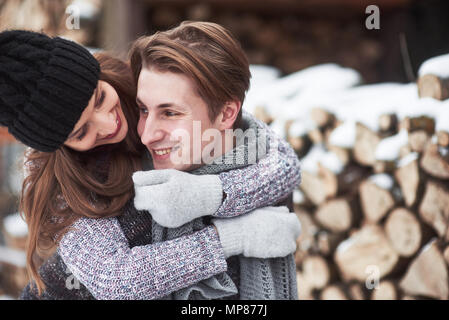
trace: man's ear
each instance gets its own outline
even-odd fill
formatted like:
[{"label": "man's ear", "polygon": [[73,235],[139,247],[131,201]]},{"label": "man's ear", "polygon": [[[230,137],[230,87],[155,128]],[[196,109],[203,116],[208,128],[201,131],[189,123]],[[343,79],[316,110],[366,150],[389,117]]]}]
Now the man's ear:
[{"label": "man's ear", "polygon": [[232,129],[239,113],[241,108],[241,102],[237,100],[233,100],[235,101],[231,101],[227,102],[220,113],[217,118],[219,129],[220,130]]}]

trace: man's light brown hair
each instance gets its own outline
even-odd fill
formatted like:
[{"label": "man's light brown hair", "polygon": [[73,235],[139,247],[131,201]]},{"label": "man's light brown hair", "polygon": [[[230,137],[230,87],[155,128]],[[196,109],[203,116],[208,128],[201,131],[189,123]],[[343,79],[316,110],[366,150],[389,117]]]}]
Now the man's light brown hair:
[{"label": "man's light brown hair", "polygon": [[[239,43],[228,30],[218,24],[206,22],[195,22],[185,21],[178,26],[167,31],[157,32],[153,35],[140,38],[134,43],[130,53],[131,66],[136,84],[143,67],[150,68],[155,68],[160,71],[167,71],[184,74],[194,81],[198,94],[206,103],[208,107],[208,114],[211,121],[215,120],[222,109],[227,102],[238,100],[243,104],[246,93],[249,88],[251,74],[247,58]],[[242,109],[241,108],[233,128],[239,127],[241,119]]]}]

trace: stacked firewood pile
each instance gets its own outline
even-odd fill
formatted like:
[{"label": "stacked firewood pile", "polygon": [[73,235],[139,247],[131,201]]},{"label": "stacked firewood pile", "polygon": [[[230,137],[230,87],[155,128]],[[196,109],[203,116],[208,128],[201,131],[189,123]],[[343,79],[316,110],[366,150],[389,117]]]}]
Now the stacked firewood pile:
[{"label": "stacked firewood pile", "polygon": [[[291,133],[295,121],[286,121],[284,130],[287,138],[303,162],[302,182],[295,196],[295,210],[302,223],[302,233],[297,242],[298,246],[296,256],[299,299],[449,299],[449,283],[448,276],[449,252],[449,126],[444,127],[441,121],[428,110],[409,116],[393,112],[379,114],[377,131],[361,122],[349,123],[342,120],[329,109],[316,107],[310,109],[310,117],[315,125],[300,134]],[[417,88],[417,100],[440,103],[442,108],[449,108],[449,100],[437,102],[448,98],[448,75],[438,71],[441,61],[430,67],[421,67]],[[272,121],[267,111],[260,106],[253,112],[267,122]],[[343,141],[345,134],[352,125],[354,132],[354,142]],[[309,169],[311,161],[316,165],[315,170]]]},{"label": "stacked firewood pile", "polygon": [[102,4],[102,0],[61,0],[57,1],[51,0],[16,0],[12,1],[6,0],[0,0],[0,31],[11,29],[22,29],[45,33],[50,36],[61,36],[85,45],[96,45],[95,32],[95,21]]},{"label": "stacked firewood pile", "polygon": [[11,214],[13,215],[8,215],[1,220],[1,233],[4,239],[4,243],[0,245],[0,300],[8,297],[16,299],[29,280],[26,269],[26,259],[25,248],[27,233],[27,228],[25,223],[19,214]]}]

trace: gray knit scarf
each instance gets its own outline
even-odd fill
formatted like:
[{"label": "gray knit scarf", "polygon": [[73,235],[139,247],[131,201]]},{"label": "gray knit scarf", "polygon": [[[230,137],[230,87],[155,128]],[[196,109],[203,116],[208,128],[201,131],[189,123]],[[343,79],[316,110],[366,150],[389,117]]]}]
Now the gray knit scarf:
[{"label": "gray knit scarf", "polygon": [[[227,299],[238,294],[240,300],[297,300],[296,268],[293,253],[286,257],[269,259],[249,258],[239,255],[238,260],[240,272],[238,288],[227,271],[214,276],[195,284],[177,291],[165,297],[164,299],[179,300]],[[191,172],[198,175],[207,174],[218,174],[222,172],[247,166],[266,155],[270,146],[270,140],[265,130],[259,130],[264,127],[259,121],[254,119],[250,114],[244,112],[242,120],[242,130],[252,129],[255,136],[249,139],[241,136],[237,140],[235,148],[213,162]],[[152,236],[153,243],[169,240],[193,233],[206,227],[206,219],[199,218],[178,228],[164,228],[153,221]],[[147,154],[143,163],[145,170],[152,168],[151,160]],[[228,269],[232,267],[228,264]],[[251,134],[246,136],[251,137]]]}]

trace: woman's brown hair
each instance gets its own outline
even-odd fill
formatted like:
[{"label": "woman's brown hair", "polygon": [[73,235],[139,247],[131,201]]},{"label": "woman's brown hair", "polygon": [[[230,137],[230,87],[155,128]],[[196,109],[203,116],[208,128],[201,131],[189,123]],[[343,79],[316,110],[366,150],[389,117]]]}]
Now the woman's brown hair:
[{"label": "woman's brown hair", "polygon": [[51,153],[42,152],[31,149],[25,154],[25,164],[26,176],[23,182],[20,209],[30,230],[27,241],[27,269],[31,278],[36,284],[39,294],[46,287],[39,275],[38,268],[42,257],[55,248],[60,239],[72,224],[80,217],[99,218],[117,216],[133,195],[132,173],[140,169],[140,156],[143,151],[143,146],[140,142],[137,132],[138,110],[135,104],[136,88],[129,65],[122,61],[105,54],[94,55],[99,62],[101,70],[100,79],[107,82],[116,90],[121,102],[122,108],[128,123],[128,133],[125,139],[118,144],[101,146],[90,151],[84,152],[78,152],[64,146]]}]

